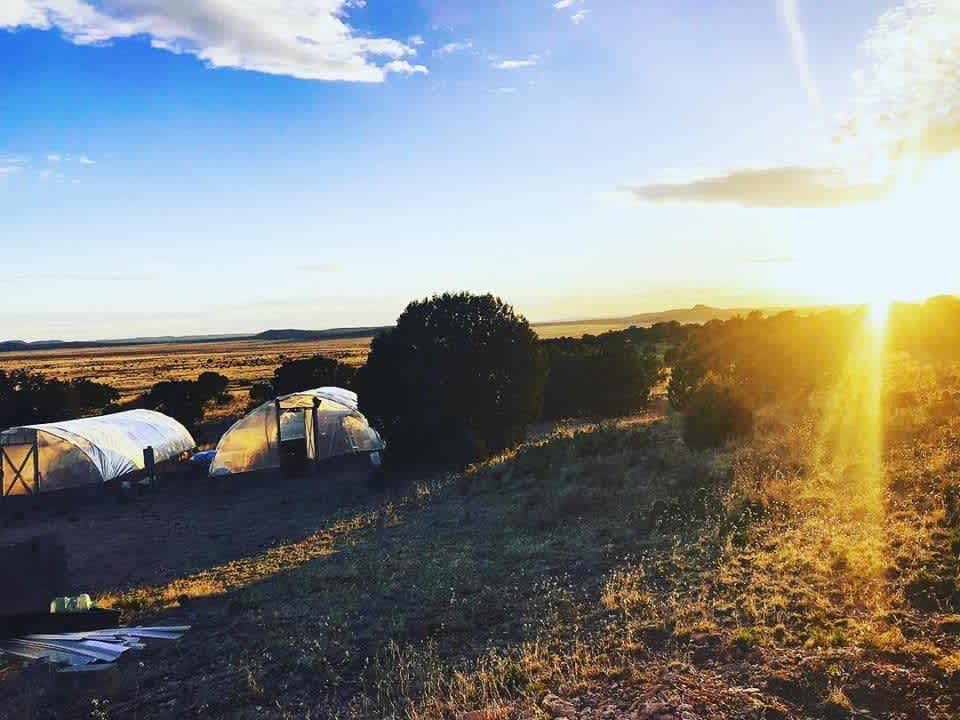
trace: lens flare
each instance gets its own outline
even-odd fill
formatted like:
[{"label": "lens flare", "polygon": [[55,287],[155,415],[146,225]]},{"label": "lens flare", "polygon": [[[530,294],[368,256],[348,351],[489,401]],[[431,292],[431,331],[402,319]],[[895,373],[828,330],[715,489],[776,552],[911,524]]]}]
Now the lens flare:
[{"label": "lens flare", "polygon": [[876,338],[881,339],[885,334],[888,319],[892,300],[888,297],[876,297],[867,305],[867,317],[868,327],[870,331]]}]

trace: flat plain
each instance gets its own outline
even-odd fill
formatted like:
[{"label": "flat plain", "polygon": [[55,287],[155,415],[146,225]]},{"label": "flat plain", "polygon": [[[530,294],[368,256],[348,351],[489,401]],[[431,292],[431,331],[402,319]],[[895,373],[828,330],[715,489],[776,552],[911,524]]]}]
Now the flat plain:
[{"label": "flat plain", "polygon": [[[50,377],[68,380],[82,377],[108,384],[119,390],[122,402],[129,401],[161,380],[192,380],[205,371],[218,371],[230,379],[230,393],[236,401],[214,409],[213,415],[233,412],[236,405],[245,403],[248,391],[255,382],[269,379],[275,369],[285,361],[321,354],[351,365],[362,365],[369,351],[372,336],[302,341],[241,339],[203,342],[175,342],[103,347],[34,350],[0,353],[0,370],[28,369]],[[612,323],[578,322],[533,326],[543,339],[566,336],[579,337],[586,333],[596,334],[625,327],[623,323]]]},{"label": "flat plain", "polygon": [[214,408],[211,415],[231,414],[246,403],[249,388],[257,381],[269,379],[275,368],[285,361],[322,354],[356,366],[363,363],[369,350],[371,338],[358,338],[303,341],[232,340],[228,341],[168,343],[74,349],[41,350],[0,354],[0,370],[28,369],[47,376],[67,380],[83,377],[115,387],[121,394],[121,402],[131,400],[161,380],[192,380],[205,371],[218,371],[230,379],[229,391],[234,401]]}]

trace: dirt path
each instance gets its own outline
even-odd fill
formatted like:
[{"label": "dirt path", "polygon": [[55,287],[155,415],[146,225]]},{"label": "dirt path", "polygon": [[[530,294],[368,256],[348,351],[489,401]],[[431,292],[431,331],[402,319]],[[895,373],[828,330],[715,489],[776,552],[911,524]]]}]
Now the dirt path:
[{"label": "dirt path", "polygon": [[192,482],[183,481],[123,503],[109,497],[83,503],[68,511],[44,510],[28,513],[0,529],[0,544],[17,542],[36,535],[51,533],[58,535],[66,546],[73,591],[101,595],[145,584],[161,584],[277,546],[302,540],[339,513],[353,511],[370,499],[364,471],[347,467],[304,479],[258,478],[216,484],[199,478]]}]

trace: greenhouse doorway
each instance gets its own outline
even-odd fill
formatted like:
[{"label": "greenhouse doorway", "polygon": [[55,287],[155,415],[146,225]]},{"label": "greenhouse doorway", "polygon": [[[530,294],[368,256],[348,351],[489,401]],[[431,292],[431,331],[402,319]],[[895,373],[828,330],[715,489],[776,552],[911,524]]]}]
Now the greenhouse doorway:
[{"label": "greenhouse doorway", "polygon": [[329,460],[345,456],[370,455],[372,464],[380,461],[379,453],[385,449],[385,443],[358,410],[358,398],[352,391],[334,387],[325,387],[284,395],[263,403],[234,424],[220,439],[208,473],[214,477],[281,468],[300,471],[305,475],[311,474],[311,470]]},{"label": "greenhouse doorway", "polygon": [[310,435],[308,431],[309,419],[315,415],[317,409],[298,406],[285,406],[282,399],[275,400],[276,410],[276,427],[281,470],[286,475],[297,475],[308,471],[308,462],[314,455],[310,451],[315,448],[315,444],[310,442]]},{"label": "greenhouse doorway", "polygon": [[39,454],[36,431],[24,430],[16,434],[6,437],[0,447],[0,483],[3,497],[18,495],[34,495],[40,492]]}]

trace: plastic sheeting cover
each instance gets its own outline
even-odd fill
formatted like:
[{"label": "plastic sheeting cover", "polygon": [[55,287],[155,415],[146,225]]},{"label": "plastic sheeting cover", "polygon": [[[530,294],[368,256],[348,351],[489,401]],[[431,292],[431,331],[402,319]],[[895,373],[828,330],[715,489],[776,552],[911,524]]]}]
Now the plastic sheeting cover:
[{"label": "plastic sheeting cover", "polygon": [[[144,468],[143,449],[152,446],[157,463],[172,459],[196,446],[194,439],[184,426],[174,419],[161,413],[142,408],[103,416],[13,428],[0,434],[0,442],[5,436],[13,437],[23,430],[32,430],[59,438],[83,453],[100,473],[104,482]],[[52,484],[56,484],[50,468],[46,468],[41,458],[41,469]]]},{"label": "plastic sheeting cover", "polygon": [[[280,425],[283,441],[306,439],[307,455],[310,459],[320,459],[359,452],[382,450],[385,444],[359,411],[357,393],[337,387],[323,387],[278,397],[281,412]],[[276,468],[280,466],[280,450],[277,437],[277,418],[275,401],[268,401],[251,412],[232,426],[221,439],[209,471],[211,477]],[[317,423],[314,427],[312,411],[316,400],[320,401],[317,410]]]}]

